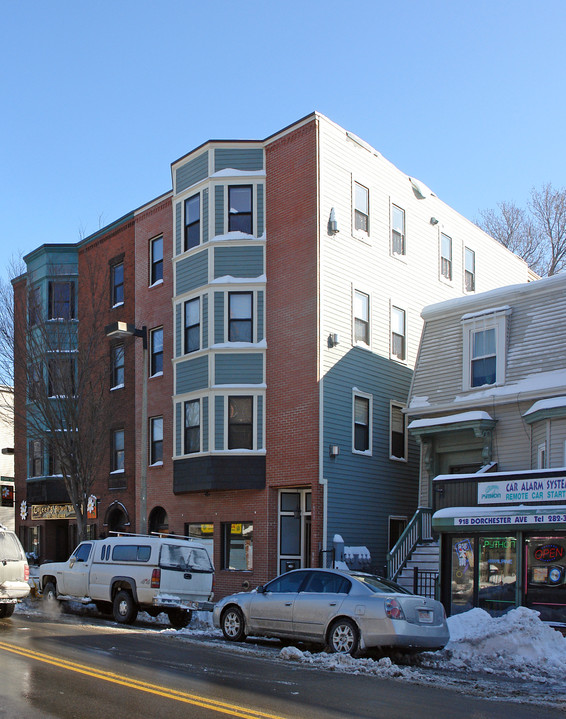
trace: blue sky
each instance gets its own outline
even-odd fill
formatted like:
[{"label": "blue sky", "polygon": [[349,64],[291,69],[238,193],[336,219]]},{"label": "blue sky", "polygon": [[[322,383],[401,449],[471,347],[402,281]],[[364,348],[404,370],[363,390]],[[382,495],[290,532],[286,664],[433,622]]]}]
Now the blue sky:
[{"label": "blue sky", "polygon": [[422,180],[441,198],[470,219],[504,199],[525,205],[531,187],[547,182],[562,188],[566,156],[565,130],[566,4],[562,0],[530,1],[475,0],[472,4],[451,0],[410,1],[256,0],[194,2],[190,0],[98,0],[92,4],[79,0],[0,0],[3,33],[0,48],[0,273],[13,253],[26,253],[43,243],[74,242],[171,188],[170,163],[209,138],[262,139],[316,109],[363,138],[403,171]]}]

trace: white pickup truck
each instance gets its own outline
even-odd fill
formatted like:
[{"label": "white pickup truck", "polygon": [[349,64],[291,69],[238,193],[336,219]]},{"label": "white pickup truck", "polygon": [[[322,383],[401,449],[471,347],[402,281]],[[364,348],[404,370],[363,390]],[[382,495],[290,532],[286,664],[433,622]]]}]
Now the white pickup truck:
[{"label": "white pickup truck", "polygon": [[178,628],[186,627],[191,618],[191,611],[198,609],[210,610],[212,605],[214,569],[205,546],[190,539],[165,536],[141,535],[126,535],[82,542],[67,561],[62,563],[48,562],[40,566],[40,587],[45,602],[76,600],[85,604],[94,603],[100,612],[111,613],[118,623],[133,623],[139,611],[145,611],[154,616],[165,610],[172,626]]}]

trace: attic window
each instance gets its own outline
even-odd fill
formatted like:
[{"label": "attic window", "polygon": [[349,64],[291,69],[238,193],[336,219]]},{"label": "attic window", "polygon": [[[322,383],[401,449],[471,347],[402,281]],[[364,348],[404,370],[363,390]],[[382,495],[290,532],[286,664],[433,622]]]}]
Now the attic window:
[{"label": "attic window", "polygon": [[463,389],[468,390],[505,384],[507,315],[511,312],[507,307],[489,312],[463,316]]}]

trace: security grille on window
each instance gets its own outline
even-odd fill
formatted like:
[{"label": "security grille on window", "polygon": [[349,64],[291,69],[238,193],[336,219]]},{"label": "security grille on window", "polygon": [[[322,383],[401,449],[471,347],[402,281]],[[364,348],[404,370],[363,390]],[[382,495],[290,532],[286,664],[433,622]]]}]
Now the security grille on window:
[{"label": "security grille on window", "polygon": [[58,282],[54,281],[49,283],[48,290],[49,294],[48,309],[48,319],[58,319],[69,320],[75,318],[75,287],[73,282]]},{"label": "security grille on window", "polygon": [[200,244],[200,195],[196,194],[185,201],[185,227],[184,250],[186,251]]},{"label": "security grille on window", "polygon": [[151,241],[151,270],[150,283],[153,284],[163,279],[163,238],[159,237]]},{"label": "security grille on window", "polygon": [[229,293],[228,337],[230,342],[253,342],[253,319],[252,315],[253,299],[253,294],[250,292],[238,292],[236,293]]},{"label": "security grille on window", "polygon": [[195,298],[185,303],[185,331],[184,335],[185,347],[185,354],[200,350],[200,298]]},{"label": "security grille on window", "polygon": [[355,230],[364,232],[369,234],[369,190],[358,183],[354,183],[354,201],[355,205],[354,216],[354,222]]},{"label": "security grille on window", "polygon": [[200,452],[200,400],[186,401],[184,407],[185,412],[184,433],[184,450],[186,454]]},{"label": "security grille on window", "polygon": [[366,294],[355,290],[354,295],[354,338],[355,342],[362,342],[369,345],[370,341],[370,334],[369,329],[370,325],[369,320],[369,296]]},{"label": "security grille on window", "polygon": [[465,290],[468,292],[475,292],[475,252],[467,247],[465,249]]},{"label": "security grille on window", "polygon": [[228,449],[253,449],[253,397],[249,396],[234,396],[229,397],[228,434]]},{"label": "security grille on window", "polygon": [[253,222],[252,203],[252,185],[249,186],[230,186],[228,189],[228,201],[229,205],[228,212],[228,231],[239,231],[248,234],[253,234],[252,226]]},{"label": "security grille on window", "polygon": [[496,328],[490,328],[484,330],[472,331],[471,381],[471,386],[476,387],[486,385],[495,384],[497,364],[496,357]]},{"label": "security grille on window", "polygon": [[249,522],[233,522],[222,524],[221,530],[222,534],[221,564],[223,570],[248,571],[253,570],[253,523]]},{"label": "security grille on window", "polygon": [[124,471],[124,429],[113,431],[112,438],[112,471]]},{"label": "security grille on window", "polygon": [[157,375],[163,373],[163,328],[158,328],[151,331],[150,335],[151,365],[150,370],[151,376]]},{"label": "security grille on window", "polygon": [[405,418],[400,405],[391,404],[390,413],[390,457],[393,459],[406,459],[406,441]]},{"label": "security grille on window", "polygon": [[392,254],[399,255],[406,255],[405,246],[405,211],[394,205],[392,207]]},{"label": "security grille on window", "polygon": [[112,387],[114,388],[123,386],[124,384],[125,373],[124,369],[124,345],[117,345],[112,348]]},{"label": "security grille on window", "polygon": [[358,396],[354,396],[354,450],[361,452],[367,452],[370,447],[370,402],[369,398]]},{"label": "security grille on window", "polygon": [[448,280],[452,280],[452,239],[443,233],[441,235],[441,275]]},{"label": "security grille on window", "polygon": [[163,417],[155,417],[150,419],[150,435],[151,439],[150,450],[150,464],[154,465],[163,461]]},{"label": "security grille on window", "polygon": [[405,311],[392,305],[391,312],[391,354],[398,359],[404,361],[406,357],[406,328]]},{"label": "security grille on window", "polygon": [[124,303],[124,267],[123,263],[119,263],[112,266],[111,271],[112,300],[113,306]]}]

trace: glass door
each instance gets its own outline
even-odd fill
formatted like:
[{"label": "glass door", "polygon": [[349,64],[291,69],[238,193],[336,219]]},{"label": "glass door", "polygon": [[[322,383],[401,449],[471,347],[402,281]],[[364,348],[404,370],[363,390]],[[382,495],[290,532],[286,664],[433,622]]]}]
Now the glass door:
[{"label": "glass door", "polygon": [[311,489],[289,489],[279,491],[279,550],[278,565],[280,574],[298,568],[310,566],[311,544]]}]

